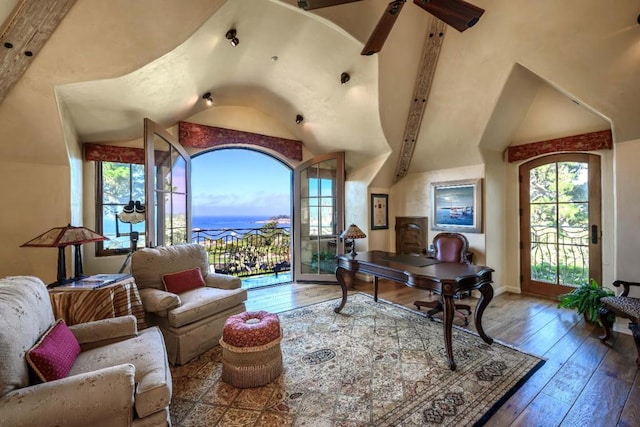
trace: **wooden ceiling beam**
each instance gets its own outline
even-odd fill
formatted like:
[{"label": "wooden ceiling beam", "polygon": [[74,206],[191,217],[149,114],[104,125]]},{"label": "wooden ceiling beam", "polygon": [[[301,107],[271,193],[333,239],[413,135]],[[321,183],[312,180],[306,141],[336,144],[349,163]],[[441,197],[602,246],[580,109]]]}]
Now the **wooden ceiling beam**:
[{"label": "wooden ceiling beam", "polygon": [[415,146],[419,133],[422,120],[427,103],[437,65],[446,28],[446,24],[439,19],[433,18],[425,40],[420,64],[414,88],[414,92],[402,141],[401,148],[396,167],[394,179],[394,184],[407,175],[412,158]]},{"label": "wooden ceiling beam", "polygon": [[64,17],[73,5],[76,0],[22,0],[16,6],[13,11],[0,30],[0,103],[4,100],[10,90],[26,71]]}]

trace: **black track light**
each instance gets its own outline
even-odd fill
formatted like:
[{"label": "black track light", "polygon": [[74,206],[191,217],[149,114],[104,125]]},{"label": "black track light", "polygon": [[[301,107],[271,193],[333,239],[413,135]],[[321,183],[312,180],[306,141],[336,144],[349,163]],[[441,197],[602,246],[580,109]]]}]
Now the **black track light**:
[{"label": "black track light", "polygon": [[210,92],[206,92],[202,97],[205,101],[206,105],[210,107],[211,106],[213,105],[213,101],[212,96]]},{"label": "black track light", "polygon": [[237,37],[237,33],[236,29],[229,29],[231,30],[227,31],[225,38],[229,40],[231,45],[235,47],[236,46],[239,44],[239,40]]},{"label": "black track light", "polygon": [[347,72],[343,72],[340,77],[340,81],[343,85],[350,81],[350,76]]},{"label": "black track light", "polygon": [[301,124],[304,119],[302,115],[298,114],[296,116],[296,124]]}]

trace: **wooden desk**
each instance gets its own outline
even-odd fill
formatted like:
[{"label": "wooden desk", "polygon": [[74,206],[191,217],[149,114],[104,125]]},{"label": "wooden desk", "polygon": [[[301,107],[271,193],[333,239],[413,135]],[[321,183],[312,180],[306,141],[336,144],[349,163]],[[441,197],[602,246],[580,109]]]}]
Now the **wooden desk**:
[{"label": "wooden desk", "polygon": [[135,281],[130,275],[112,284],[95,289],[72,289],[61,287],[49,289],[49,294],[55,318],[64,319],[66,324],[70,325],[92,321],[117,317],[132,314],[136,316],[138,330],[148,328],[145,318],[145,314]]},{"label": "wooden desk", "polygon": [[336,276],[342,290],[342,300],[340,305],[334,309],[338,314],[347,303],[347,289],[353,287],[353,280],[357,272],[367,273],[374,276],[374,298],[377,302],[378,284],[379,277],[402,283],[408,286],[427,289],[441,295],[443,303],[444,326],[444,336],[450,369],[455,371],[456,365],[453,357],[452,342],[452,328],[455,308],[454,297],[457,293],[474,290],[480,290],[481,296],[474,313],[474,320],[477,331],[481,338],[489,344],[493,344],[493,339],[486,335],[482,327],[482,314],[492,299],[493,295],[492,280],[491,275],[494,270],[489,267],[458,263],[445,263],[424,257],[406,258],[406,256],[380,251],[360,252],[354,258],[350,255],[339,255],[337,261]]}]

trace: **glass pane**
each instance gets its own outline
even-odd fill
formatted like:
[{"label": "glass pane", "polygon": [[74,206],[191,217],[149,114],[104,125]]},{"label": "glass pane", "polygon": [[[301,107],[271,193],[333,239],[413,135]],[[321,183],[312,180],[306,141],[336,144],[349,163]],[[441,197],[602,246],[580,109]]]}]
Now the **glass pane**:
[{"label": "glass pane", "polygon": [[303,197],[300,201],[301,205],[300,214],[301,218],[300,219],[300,232],[301,236],[308,236],[310,233],[310,213],[309,200]]},{"label": "glass pane", "polygon": [[309,206],[309,236],[318,236],[319,232],[319,226],[320,222],[319,211],[316,206]]},{"label": "glass pane", "polygon": [[558,221],[560,225],[560,243],[576,245],[589,245],[589,233],[588,210],[588,204],[584,203],[578,204],[559,204],[559,217]]},{"label": "glass pane", "polygon": [[132,164],[131,167],[131,196],[130,200],[139,201],[143,204],[145,204],[144,172],[144,165]]},{"label": "glass pane", "polygon": [[320,227],[320,235],[325,236],[337,234],[334,229],[334,221],[333,214],[334,216],[334,211],[332,207],[322,207],[320,211],[319,221]]},{"label": "glass pane", "polygon": [[322,207],[333,207],[334,205],[334,200],[336,200],[332,197],[320,197],[318,201]]},{"label": "glass pane", "polygon": [[315,264],[315,269],[313,262],[314,254],[317,254],[316,245],[317,245],[316,240],[308,237],[301,237],[301,250],[299,255],[301,262],[301,272],[307,274],[317,274],[317,264]]},{"label": "glass pane", "polygon": [[184,158],[175,150],[171,151],[174,156],[172,171],[172,175],[171,190],[175,192],[184,193],[186,192],[186,162]]},{"label": "glass pane", "polygon": [[317,256],[315,261],[317,265],[317,268],[320,274],[330,274],[334,273],[337,265],[336,256],[336,241],[335,237],[330,239],[323,239],[319,241],[320,245],[319,246],[320,250]]},{"label": "glass pane", "polygon": [[543,165],[533,169],[530,172],[530,202],[533,203],[556,202],[556,163],[553,164]]},{"label": "glass pane", "polygon": [[545,243],[557,242],[556,206],[552,204],[544,204],[540,205],[532,205],[530,216],[531,238],[531,242],[547,242]]},{"label": "glass pane", "polygon": [[308,181],[308,196],[311,197],[317,197],[320,195],[319,188],[319,180],[315,178],[310,178]]},{"label": "glass pane", "polygon": [[556,283],[557,279],[557,270],[558,272],[556,247],[554,244],[538,243],[531,242],[531,280],[552,283]]},{"label": "glass pane", "polygon": [[166,199],[165,206],[166,215],[165,220],[165,243],[174,245],[188,242],[189,238],[186,232],[186,195],[173,193],[169,195],[165,195]]},{"label": "glass pane", "polygon": [[589,276],[589,261],[588,246],[564,245],[559,245],[559,283],[563,285],[572,286],[576,286],[588,282]]},{"label": "glass pane", "polygon": [[[102,162],[102,168],[103,204],[118,204],[125,205],[131,198],[131,169],[129,164],[106,162]],[[142,184],[144,184],[144,177],[142,177]]]},{"label": "glass pane", "polygon": [[154,135],[154,151],[156,171],[156,183],[155,188],[158,190],[166,190],[170,188],[171,182],[171,147],[169,143],[157,135]]},{"label": "glass pane", "polygon": [[588,164],[577,162],[564,162],[558,164],[558,200],[561,202],[588,202]]},{"label": "glass pane", "polygon": [[300,196],[304,198],[309,196],[309,183],[308,170],[304,170],[300,172]]}]

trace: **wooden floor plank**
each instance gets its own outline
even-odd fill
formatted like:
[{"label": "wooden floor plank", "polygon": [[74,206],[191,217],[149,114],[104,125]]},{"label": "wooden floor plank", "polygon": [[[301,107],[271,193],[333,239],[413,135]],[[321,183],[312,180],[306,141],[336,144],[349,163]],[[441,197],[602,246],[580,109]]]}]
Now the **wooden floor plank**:
[{"label": "wooden floor plank", "polygon": [[544,393],[540,393],[536,397],[516,419],[511,425],[526,427],[532,426],[541,427],[551,427],[559,425],[571,407],[570,404],[557,400],[550,396]]},{"label": "wooden floor plank", "polygon": [[629,385],[615,378],[612,378],[599,372],[595,372],[592,377],[561,424],[563,426],[615,426],[620,416],[629,393]]},{"label": "wooden floor plank", "polygon": [[634,427],[639,424],[640,416],[640,374],[636,373],[635,380],[631,389],[620,418],[619,427]]}]

